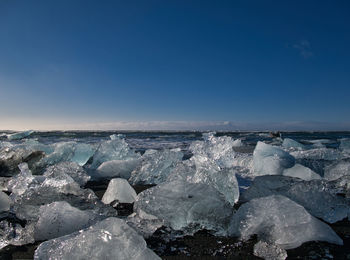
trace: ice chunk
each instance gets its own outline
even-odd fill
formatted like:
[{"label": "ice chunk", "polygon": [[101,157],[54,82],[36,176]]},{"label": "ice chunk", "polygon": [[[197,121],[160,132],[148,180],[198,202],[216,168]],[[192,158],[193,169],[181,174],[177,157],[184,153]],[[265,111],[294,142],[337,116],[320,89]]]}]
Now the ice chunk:
[{"label": "ice chunk", "polygon": [[3,221],[0,221],[0,249],[1,249],[9,245],[12,245],[19,246],[31,243],[34,243],[33,232],[33,225],[29,225],[25,228],[23,227],[18,223],[13,222],[5,220],[1,220]]},{"label": "ice chunk", "polygon": [[33,220],[37,219],[40,205],[42,205],[51,203],[55,201],[66,201],[73,206],[83,210],[92,209],[98,214],[104,214],[107,216],[113,216],[117,214],[115,210],[112,207],[102,204],[92,190],[86,189],[81,189],[79,184],[73,180],[70,176],[63,172],[58,172],[47,174],[47,176],[32,176],[26,165],[22,165],[20,174],[12,179],[9,184],[9,190],[12,191],[11,198],[14,202],[13,209],[19,219]]},{"label": "ice chunk", "polygon": [[87,210],[83,211],[71,206],[70,204],[64,201],[53,202],[53,203],[41,206],[39,210],[39,217],[34,229],[34,237],[36,241],[41,241],[58,237],[69,234],[89,226],[98,220],[101,220],[101,216],[94,214],[91,210]]},{"label": "ice chunk", "polygon": [[0,177],[0,191],[8,191],[8,183],[10,179],[10,177]]},{"label": "ice chunk", "polygon": [[38,260],[43,259],[49,259],[56,257],[60,259],[136,259],[140,260],[155,259],[161,259],[147,247],[145,240],[126,224],[124,220],[113,218],[109,218],[81,231],[45,242],[40,245],[35,252],[34,259]]},{"label": "ice chunk", "polygon": [[16,140],[21,139],[27,137],[33,133],[35,131],[30,130],[29,131],[25,131],[12,134],[10,134],[7,136],[9,140]]},{"label": "ice chunk", "polygon": [[243,240],[247,239],[254,234],[257,234],[259,238],[269,243],[273,243],[285,249],[295,248],[308,241],[324,241],[335,244],[342,245],[343,241],[329,226],[309,214],[302,206],[284,196],[276,195],[255,199],[242,205],[234,215],[231,222],[229,230],[229,235],[240,236]]},{"label": "ice chunk", "polygon": [[324,178],[328,180],[335,180],[343,176],[350,175],[350,162],[348,161],[339,161],[327,166],[326,165],[325,171]]},{"label": "ice chunk", "polygon": [[305,146],[302,144],[294,140],[289,138],[285,138],[283,141],[282,146],[285,148],[289,148],[287,149],[292,148],[301,149],[301,150],[305,149]]},{"label": "ice chunk", "polygon": [[273,244],[269,244],[263,241],[259,241],[258,243],[254,245],[254,255],[262,258],[266,260],[284,260],[287,258],[287,254],[286,250],[283,249],[277,245]]},{"label": "ice chunk", "polygon": [[232,145],[234,146],[232,147],[239,147],[243,146],[243,143],[241,139],[236,139],[237,140],[234,140]]},{"label": "ice chunk", "polygon": [[320,175],[319,175],[310,169],[304,166],[299,164],[295,164],[293,167],[286,169],[283,171],[283,175],[286,176],[294,177],[302,179],[307,181],[315,179],[321,179]]},{"label": "ice chunk", "polygon": [[232,167],[233,162],[235,155],[235,151],[234,153],[233,147],[236,143],[232,138],[227,136],[215,137],[213,133],[203,134],[204,141],[196,141],[192,142],[189,148],[193,155],[193,156],[198,158],[197,161],[203,161],[210,160],[215,162],[219,167],[224,168],[228,168]]},{"label": "ice chunk", "polygon": [[221,234],[226,230],[228,221],[233,212],[233,209],[230,204],[226,202],[222,195],[214,188],[205,184],[197,183],[190,183],[178,180],[179,181],[165,182],[142,192],[139,194],[134,204],[134,211],[140,216],[145,215],[149,218],[153,216],[163,221],[168,226],[175,230],[180,230],[188,234],[192,234],[200,229],[206,229],[216,231]]},{"label": "ice chunk", "polygon": [[167,149],[159,151],[153,150],[147,150],[142,157],[142,162],[140,167],[136,168],[132,174],[129,180],[132,184],[158,184],[165,181],[168,176],[175,167],[177,163],[182,160],[183,154],[179,148],[170,150]]},{"label": "ice chunk", "polygon": [[130,214],[127,218],[126,220],[127,224],[133,228],[140,234],[145,238],[147,238],[151,236],[156,230],[164,225],[164,221],[159,219],[156,217],[152,215],[146,213],[139,209],[138,214],[134,213]]},{"label": "ice chunk", "polygon": [[35,164],[45,155],[43,152],[39,151],[35,151],[24,148],[13,147],[10,147],[0,150],[0,176],[4,176],[8,177],[13,176],[19,173],[18,165],[24,162],[28,163],[28,164],[31,169],[35,169]]},{"label": "ice chunk", "polygon": [[115,201],[118,203],[132,203],[136,200],[137,195],[135,191],[130,185],[127,180],[120,178],[115,178],[117,179],[113,179],[109,182],[108,187],[104,195],[103,194],[102,202],[106,204],[110,204],[111,202]]},{"label": "ice chunk", "polygon": [[350,152],[350,138],[344,138],[340,140],[340,147],[339,145],[340,149],[341,149],[346,152]]},{"label": "ice chunk", "polygon": [[140,155],[129,148],[128,144],[126,143],[124,139],[120,136],[113,135],[110,140],[102,142],[93,156],[93,161],[91,165],[91,169],[97,169],[103,162],[108,161],[117,160],[136,159],[140,157]]},{"label": "ice chunk", "polygon": [[76,163],[72,162],[63,162],[56,164],[47,168],[43,175],[43,176],[51,178],[55,178],[63,175],[64,176],[69,176],[76,182],[81,186],[83,186],[89,181],[91,177],[87,175],[87,174],[83,168]]},{"label": "ice chunk", "polygon": [[93,155],[95,151],[94,147],[88,144],[74,142],[72,141],[70,142],[61,142],[54,144],[54,151],[50,154],[43,158],[41,163],[44,165],[52,165],[57,163],[66,161],[75,162],[81,166],[85,165],[89,158]]},{"label": "ice chunk", "polygon": [[25,139],[25,140],[22,144],[18,145],[17,146],[17,147],[21,147],[34,151],[42,151],[46,154],[50,154],[50,153],[54,152],[54,145],[48,145],[40,143],[38,140],[34,139]]},{"label": "ice chunk", "polygon": [[253,167],[254,175],[258,176],[261,175],[281,175],[284,169],[293,167],[295,163],[295,160],[293,156],[279,148],[259,141],[257,144],[253,154]]},{"label": "ice chunk", "polygon": [[180,162],[168,178],[168,181],[180,180],[192,183],[199,183],[206,184],[214,188],[225,197],[226,201],[233,205],[238,201],[239,197],[239,189],[237,180],[234,169],[221,169],[215,164],[208,163],[203,165],[203,163],[196,163],[192,161],[186,161],[181,164]]},{"label": "ice chunk", "polygon": [[342,159],[344,157],[341,152],[335,149],[329,148],[315,148],[317,149],[313,149],[302,151],[295,151],[291,152],[291,155],[295,157],[297,159],[319,160],[329,160],[329,161]]},{"label": "ice chunk", "polygon": [[10,209],[11,201],[8,195],[5,193],[1,191],[0,192],[0,212],[7,211]]},{"label": "ice chunk", "polygon": [[141,163],[141,159],[129,159],[125,160],[115,160],[103,162],[97,169],[96,171],[96,175],[93,176],[98,179],[101,178],[113,178],[118,177],[126,179],[129,179],[133,170]]},{"label": "ice chunk", "polygon": [[21,173],[15,176],[9,181],[8,186],[9,191],[16,195],[20,195],[24,193],[27,189],[30,184],[36,181],[36,179],[32,174],[29,168],[27,163],[22,163],[18,165],[19,170],[20,168]]},{"label": "ice chunk", "polygon": [[248,201],[254,198],[278,194],[285,196],[306,208],[313,216],[320,218],[330,223],[334,223],[347,217],[350,208],[349,202],[344,197],[337,195],[337,185],[328,182],[324,180],[319,180],[303,181],[299,179],[282,176],[261,176],[254,179],[254,181],[250,187],[241,196],[242,201]]}]

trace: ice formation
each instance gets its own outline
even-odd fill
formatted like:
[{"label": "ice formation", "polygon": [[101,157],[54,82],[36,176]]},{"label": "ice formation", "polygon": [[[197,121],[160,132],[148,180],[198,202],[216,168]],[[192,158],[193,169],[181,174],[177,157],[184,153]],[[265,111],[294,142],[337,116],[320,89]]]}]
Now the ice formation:
[{"label": "ice formation", "polygon": [[62,142],[54,144],[54,151],[43,158],[41,163],[44,165],[52,165],[61,162],[65,162],[69,161],[71,162],[75,162],[81,166],[85,165],[86,163],[94,153],[95,149],[89,144],[79,143],[71,141],[72,142]]},{"label": "ice formation", "polygon": [[289,168],[293,167],[295,163],[295,160],[293,156],[279,148],[259,141],[257,144],[253,154],[253,167],[254,175],[258,176],[265,175],[279,175],[283,174],[283,170]]},{"label": "ice formation", "polygon": [[318,148],[314,149],[306,150],[295,151],[291,152],[291,155],[295,157],[297,159],[319,160],[329,160],[327,161],[339,160],[343,158],[344,157],[341,152],[335,149],[329,148]]},{"label": "ice formation", "polygon": [[295,248],[308,241],[325,241],[340,245],[344,244],[342,239],[327,225],[309,214],[302,206],[283,196],[277,195],[254,199],[242,205],[233,216],[229,228],[229,235],[238,236],[244,240],[257,233],[258,238],[269,243],[278,245],[282,248],[287,249]]},{"label": "ice formation", "polygon": [[289,138],[285,138],[283,141],[282,145],[283,147],[288,149],[289,148],[301,149],[301,150],[305,149],[305,146],[302,144],[294,140]]},{"label": "ice formation", "polygon": [[287,258],[287,254],[286,250],[282,248],[277,245],[273,244],[269,244],[263,241],[259,241],[258,243],[254,245],[254,255],[262,258],[266,260],[284,260]]},{"label": "ice formation", "polygon": [[10,209],[11,201],[8,195],[5,193],[1,191],[0,192],[0,212],[7,211]]},{"label": "ice formation", "polygon": [[115,178],[119,177],[120,178],[129,179],[133,170],[141,163],[141,160],[137,158],[138,159],[117,160],[113,160],[104,162],[98,167],[94,176],[94,177],[98,179],[105,178]]},{"label": "ice formation", "polygon": [[144,260],[153,259],[161,259],[147,247],[145,240],[135,231],[126,224],[124,220],[113,218],[108,218],[88,228],[75,233],[58,238],[50,240],[41,244],[40,245],[35,252],[34,259],[38,260],[45,259],[127,259]]},{"label": "ice formation", "polygon": [[134,205],[134,211],[140,216],[145,215],[149,218],[153,217],[164,221],[165,225],[170,227],[175,230],[180,230],[185,232],[191,234],[200,229],[206,229],[223,233],[227,227],[227,223],[234,210],[230,204],[226,202],[222,195],[215,189],[208,185],[200,183],[190,183],[178,180],[179,181],[165,182],[142,192],[139,194]]},{"label": "ice formation", "polygon": [[33,226],[32,226],[25,228],[21,226],[21,224],[13,222],[13,221],[2,220],[1,222],[0,220],[0,249],[1,249],[9,245],[12,245],[19,246],[31,243],[34,243],[33,232]]},{"label": "ice formation", "polygon": [[203,134],[204,141],[196,141],[192,142],[189,148],[193,155],[197,161],[211,161],[218,165],[219,167],[224,168],[229,168],[233,166],[233,162],[235,155],[233,148],[235,146],[235,142],[232,138],[227,136],[215,137],[213,133]]},{"label": "ice formation", "polygon": [[347,217],[350,207],[349,201],[345,198],[338,195],[335,186],[324,180],[320,180],[302,181],[302,180],[285,176],[262,176],[255,178],[251,186],[241,195],[242,201],[248,201],[252,199],[272,195],[282,195],[287,197],[304,207],[314,216],[322,219],[330,223],[334,223]]},{"label": "ice formation", "polygon": [[43,175],[43,176],[53,178],[58,178],[62,176],[66,177],[67,175],[70,177],[81,186],[84,186],[90,179],[91,178],[85,171],[81,166],[76,163],[72,162],[62,162],[57,164],[56,164],[47,168]]},{"label": "ice formation", "polygon": [[350,176],[350,163],[347,159],[346,161],[338,161],[332,164],[327,166],[325,169],[324,178],[328,180],[334,180],[338,179],[343,176],[347,176],[346,175]]},{"label": "ice formation", "polygon": [[286,176],[299,178],[307,181],[315,179],[321,179],[321,176],[316,173],[313,171],[311,169],[299,164],[295,164],[293,167],[286,169],[283,171],[283,175]]},{"label": "ice formation", "polygon": [[120,178],[115,178],[117,179],[112,179],[109,183],[106,191],[103,196],[102,201],[103,203],[108,204],[113,203],[111,202],[116,201],[116,203],[132,203],[136,200],[137,195],[135,191],[130,185],[127,180]]},{"label": "ice formation", "polygon": [[191,158],[191,160],[180,163],[177,166],[169,176],[167,181],[173,181],[178,180],[191,183],[199,183],[206,184],[212,187],[222,194],[226,200],[232,205],[233,205],[238,201],[239,197],[239,188],[237,180],[234,169],[220,169],[216,164],[208,163],[202,164],[204,163],[192,161],[196,158]]},{"label": "ice formation", "polygon": [[40,151],[34,151],[29,149],[17,147],[8,147],[0,150],[0,176],[13,176],[19,173],[18,165],[24,162],[28,163],[28,164],[31,169],[35,169],[36,164],[40,159],[44,157],[44,153]]},{"label": "ice formation", "polygon": [[339,148],[346,152],[350,153],[350,138],[344,138],[340,140],[340,144]]},{"label": "ice formation", "polygon": [[117,160],[136,159],[140,157],[140,155],[129,148],[128,144],[125,141],[122,137],[123,136],[112,135],[110,140],[102,142],[100,144],[93,156],[93,160],[91,165],[90,168],[92,169],[96,169],[104,162],[108,161]]},{"label": "ice formation", "polygon": [[84,211],[77,208],[73,207],[68,203],[64,201],[58,201],[40,207],[39,210],[38,220],[35,225],[34,232],[34,237],[36,241],[41,241],[58,237],[69,234],[89,226],[98,220],[101,220],[101,216],[94,213],[90,210],[86,210]]},{"label": "ice formation", "polygon": [[103,204],[91,190],[87,189],[81,189],[79,184],[70,177],[67,173],[60,172],[46,176],[33,176],[25,163],[20,166],[22,173],[12,178],[12,179],[9,183],[9,190],[12,192],[10,196],[14,203],[13,210],[17,217],[24,220],[33,220],[37,219],[40,206],[57,201],[67,201],[71,206],[76,207],[82,210],[91,209],[98,214],[109,216],[113,216],[118,213],[113,208]]},{"label": "ice formation", "polygon": [[172,171],[175,168],[176,164],[182,160],[183,154],[180,149],[174,149],[170,150],[167,149],[158,151],[154,150],[148,150],[143,154],[142,158],[142,162],[140,166],[134,170],[129,181],[133,184],[158,184],[164,182],[168,176]]},{"label": "ice formation", "polygon": [[27,131],[25,131],[12,134],[10,134],[6,137],[10,140],[17,140],[22,139],[29,136],[30,135],[35,131],[29,130]]}]

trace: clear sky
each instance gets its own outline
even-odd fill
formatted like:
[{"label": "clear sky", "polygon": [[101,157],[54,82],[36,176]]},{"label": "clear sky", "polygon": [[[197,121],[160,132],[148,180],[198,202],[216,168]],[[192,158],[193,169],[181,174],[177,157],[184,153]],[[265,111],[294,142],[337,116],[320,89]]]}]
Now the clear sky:
[{"label": "clear sky", "polygon": [[144,0],[140,1],[36,0],[0,0],[0,129],[163,129],[209,128],[242,129],[263,129],[350,130],[350,1],[314,1],[310,0],[270,1],[202,1],[178,0],[160,1]]}]

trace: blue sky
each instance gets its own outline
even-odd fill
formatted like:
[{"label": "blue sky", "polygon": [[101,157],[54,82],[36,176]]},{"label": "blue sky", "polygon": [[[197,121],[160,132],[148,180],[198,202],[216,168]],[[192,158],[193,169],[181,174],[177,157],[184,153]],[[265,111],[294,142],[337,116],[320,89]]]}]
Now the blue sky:
[{"label": "blue sky", "polygon": [[135,1],[31,1],[1,0],[0,5],[0,129],[126,129],[204,129],[208,127],[215,129],[261,129],[350,130],[350,1],[342,1]]}]

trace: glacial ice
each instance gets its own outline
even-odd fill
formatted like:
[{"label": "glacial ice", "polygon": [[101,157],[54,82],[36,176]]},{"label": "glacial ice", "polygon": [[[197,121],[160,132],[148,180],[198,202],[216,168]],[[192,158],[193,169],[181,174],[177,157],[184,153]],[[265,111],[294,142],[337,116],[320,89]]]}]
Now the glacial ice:
[{"label": "glacial ice", "polygon": [[70,177],[81,186],[84,186],[90,179],[91,178],[85,171],[81,166],[74,162],[61,162],[54,165],[48,167],[44,173],[43,176],[51,178],[59,178],[64,175],[64,178],[68,178],[67,175]]},{"label": "glacial ice", "polygon": [[154,252],[147,248],[147,245],[144,239],[134,230],[126,224],[124,220],[113,218],[108,218],[90,227],[75,233],[44,242],[35,251],[34,260],[55,259],[79,259],[83,260],[88,259],[138,259],[136,260],[160,259]]},{"label": "glacial ice", "polygon": [[24,162],[28,163],[31,169],[35,169],[35,165],[40,159],[44,157],[44,153],[40,151],[34,151],[29,149],[12,146],[13,147],[8,147],[0,150],[0,176],[4,176],[8,177],[13,176],[19,173],[18,165]]},{"label": "glacial ice", "polygon": [[287,197],[304,207],[314,216],[322,219],[329,223],[334,223],[347,217],[350,209],[350,202],[345,198],[337,194],[337,186],[324,180],[317,180],[305,181],[295,178],[284,176],[262,176],[255,178],[252,184],[241,196],[242,201],[248,201],[257,198],[272,195],[282,195]]},{"label": "glacial ice", "polygon": [[186,161],[179,163],[169,176],[167,181],[173,181],[178,180],[187,182],[192,183],[199,183],[206,184],[212,187],[222,194],[226,200],[232,205],[233,205],[238,201],[239,197],[239,188],[237,180],[235,173],[235,169],[221,169],[217,165],[210,162],[203,163],[194,161],[195,157],[192,157],[190,161]]},{"label": "glacial ice", "polygon": [[12,245],[19,246],[31,243],[34,243],[33,232],[33,225],[28,226],[26,227],[22,227],[21,224],[12,222],[12,221],[3,220],[1,221],[0,222],[0,249],[1,249],[9,245]]},{"label": "glacial ice", "polygon": [[103,162],[96,170],[96,173],[94,174],[94,178],[100,179],[101,178],[120,178],[129,179],[133,170],[141,163],[141,160],[137,158],[137,159],[115,160]]},{"label": "glacial ice", "polygon": [[86,210],[84,211],[77,208],[73,207],[68,203],[64,201],[58,201],[46,205],[40,206],[39,211],[39,215],[38,220],[35,225],[34,232],[34,237],[36,241],[41,241],[58,237],[72,233],[79,230],[87,227],[101,219],[101,217],[90,210]]},{"label": "glacial ice", "polygon": [[334,163],[325,167],[325,169],[324,178],[331,181],[331,180],[335,180],[340,178],[340,177],[348,175],[350,176],[350,162],[348,161],[338,161]]},{"label": "glacial ice", "polygon": [[81,189],[79,184],[72,179],[67,173],[59,172],[46,174],[49,176],[33,176],[25,163],[20,165],[21,173],[14,177],[12,179],[9,183],[9,190],[12,192],[10,196],[14,203],[13,206],[13,210],[18,218],[28,220],[33,220],[37,219],[40,206],[57,201],[67,201],[71,206],[76,207],[82,210],[91,209],[98,214],[103,214],[107,216],[113,216],[117,214],[116,210],[109,206],[103,204],[91,190],[87,189]]},{"label": "glacial ice", "polygon": [[293,167],[295,163],[295,160],[293,156],[279,148],[259,141],[257,144],[253,154],[253,169],[254,175],[258,176],[265,175],[279,175],[283,174],[284,169]]},{"label": "glacial ice", "polygon": [[43,158],[41,163],[44,165],[52,165],[61,162],[68,161],[75,162],[81,166],[85,165],[92,155],[94,154],[95,150],[92,145],[82,143],[78,143],[73,141],[69,142],[60,142],[54,144],[54,151]]},{"label": "glacial ice", "polygon": [[135,191],[130,185],[127,180],[121,178],[117,178],[115,179],[111,179],[109,183],[106,191],[103,196],[102,201],[103,203],[108,204],[113,203],[111,202],[115,201],[118,203],[132,203],[136,200],[137,195]]},{"label": "glacial ice", "polygon": [[172,149],[170,150],[166,149],[158,151],[154,150],[148,150],[143,154],[142,159],[141,165],[133,171],[131,176],[129,180],[132,184],[158,184],[164,182],[173,169],[175,168],[176,164],[182,160],[183,154],[179,148],[177,149]]},{"label": "glacial ice", "polygon": [[232,145],[234,146],[232,147],[240,147],[244,145],[241,139],[238,139],[234,140]]},{"label": "glacial ice", "polygon": [[344,138],[340,140],[340,144],[339,148],[344,151],[350,153],[350,138]]},{"label": "glacial ice", "polygon": [[29,131],[25,131],[12,134],[10,134],[6,137],[10,140],[17,140],[22,139],[26,137],[27,137],[33,133],[35,132],[31,130],[27,130]]},{"label": "glacial ice", "polygon": [[285,260],[287,257],[287,253],[285,249],[283,249],[277,245],[275,244],[269,244],[263,241],[260,241],[254,245],[254,251],[253,251],[255,256],[260,257],[266,260]]},{"label": "glacial ice", "polygon": [[305,146],[302,144],[294,140],[289,138],[285,138],[283,141],[282,145],[284,148],[291,149],[289,148],[301,149],[301,150],[305,149]]},{"label": "glacial ice", "polygon": [[335,149],[329,148],[318,148],[314,149],[306,150],[294,151],[290,153],[290,154],[296,158],[294,159],[299,159],[318,160],[326,160],[330,161],[335,160],[339,160],[343,158],[344,157],[341,152]]},{"label": "glacial ice", "polygon": [[283,175],[286,176],[299,178],[304,180],[307,181],[315,179],[321,179],[321,176],[316,173],[313,171],[311,169],[299,164],[295,164],[293,167],[286,169],[283,171]]},{"label": "glacial ice", "polygon": [[193,155],[193,157],[197,157],[198,161],[202,161],[209,160],[215,162],[219,167],[224,168],[229,168],[233,166],[233,162],[235,155],[233,148],[236,144],[232,138],[227,136],[215,137],[213,133],[207,133],[203,135],[204,141],[196,141],[192,142],[189,148]]},{"label": "glacial ice", "polygon": [[225,232],[230,217],[234,211],[231,205],[225,201],[224,197],[215,189],[208,185],[200,183],[190,183],[178,180],[179,181],[165,182],[142,192],[138,196],[134,204],[134,212],[140,216],[145,215],[149,218],[153,216],[163,221],[165,225],[175,230],[180,230],[188,234],[192,234],[200,229],[212,230],[221,233]]},{"label": "glacial ice", "polygon": [[1,191],[0,192],[0,212],[7,211],[10,209],[10,206],[12,202],[11,201],[8,195],[5,193]]},{"label": "glacial ice", "polygon": [[122,137],[123,136],[112,135],[110,140],[102,142],[100,144],[93,156],[93,161],[90,167],[92,169],[96,169],[104,162],[108,161],[117,160],[136,159],[140,157],[140,154],[136,153],[132,150],[131,150],[126,142]]},{"label": "glacial ice", "polygon": [[238,236],[245,240],[256,233],[259,239],[269,243],[278,245],[282,248],[287,249],[295,248],[308,241],[324,241],[335,244],[342,245],[343,241],[329,226],[309,214],[302,206],[284,196],[276,195],[254,199],[242,205],[233,216],[228,231],[230,235]]}]

